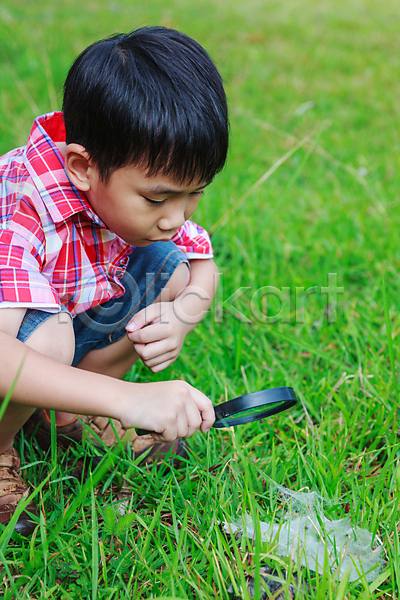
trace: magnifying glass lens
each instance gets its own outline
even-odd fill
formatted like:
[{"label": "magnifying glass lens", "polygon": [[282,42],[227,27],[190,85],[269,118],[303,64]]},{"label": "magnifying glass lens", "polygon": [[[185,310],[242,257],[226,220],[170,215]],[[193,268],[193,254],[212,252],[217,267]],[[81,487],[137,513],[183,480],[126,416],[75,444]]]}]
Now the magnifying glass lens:
[{"label": "magnifying glass lens", "polygon": [[282,402],[276,402],[267,405],[269,406],[259,406],[246,409],[231,415],[229,418],[231,425],[235,425],[235,422],[242,419],[259,415],[262,412],[267,409],[273,414],[276,409],[281,406]]}]

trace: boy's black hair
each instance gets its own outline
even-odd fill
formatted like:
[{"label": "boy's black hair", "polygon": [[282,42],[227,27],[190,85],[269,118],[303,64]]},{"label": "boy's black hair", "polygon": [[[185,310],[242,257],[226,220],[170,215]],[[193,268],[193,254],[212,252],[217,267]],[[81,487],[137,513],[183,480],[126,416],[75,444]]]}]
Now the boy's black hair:
[{"label": "boy's black hair", "polygon": [[228,145],[228,118],[226,98],[221,77],[208,54],[196,41],[177,31],[162,27],[144,27],[127,34],[119,34],[94,43],[81,53],[72,66],[65,81],[63,108],[67,144],[74,142],[83,146],[98,169],[102,179],[106,182],[114,170],[132,164],[148,169],[148,175],[162,174],[180,182],[208,182],[224,167]]}]

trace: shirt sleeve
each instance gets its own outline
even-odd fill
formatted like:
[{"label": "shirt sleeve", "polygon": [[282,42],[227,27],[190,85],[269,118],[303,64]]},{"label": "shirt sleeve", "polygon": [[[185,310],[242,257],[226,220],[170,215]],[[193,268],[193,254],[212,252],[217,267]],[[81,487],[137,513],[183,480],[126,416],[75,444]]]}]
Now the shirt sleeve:
[{"label": "shirt sleeve", "polygon": [[41,258],[37,248],[21,235],[10,230],[0,230],[0,308],[15,307],[15,306],[45,310],[49,312],[59,312],[61,304],[57,294],[51,283],[41,272]]},{"label": "shirt sleeve", "polygon": [[180,227],[172,239],[172,240],[186,255],[188,259],[209,259],[213,257],[213,250],[209,234],[202,227],[191,221],[187,220],[182,227]]}]

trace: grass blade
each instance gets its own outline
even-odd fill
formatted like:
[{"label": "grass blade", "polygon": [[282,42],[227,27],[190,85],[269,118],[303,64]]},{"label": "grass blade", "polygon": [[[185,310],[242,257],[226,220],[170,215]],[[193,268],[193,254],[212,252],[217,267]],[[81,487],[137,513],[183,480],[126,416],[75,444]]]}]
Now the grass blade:
[{"label": "grass blade", "polygon": [[389,354],[392,374],[392,380],[397,402],[399,401],[399,397],[398,382],[396,372],[396,367],[395,362],[393,342],[392,335],[390,318],[388,301],[387,294],[385,278],[384,273],[382,276],[382,290],[384,302],[384,307],[387,341]]},{"label": "grass blade", "polygon": [[91,600],[97,600],[98,585],[99,575],[99,543],[98,528],[97,509],[96,505],[94,492],[94,488],[92,486],[91,491],[92,522],[92,566],[92,593]]},{"label": "grass blade", "polygon": [[25,357],[21,363],[17,371],[17,373],[14,379],[10,388],[1,404],[0,409],[0,422],[3,417],[10,401],[12,396],[12,394],[16,384],[19,377],[25,361]]}]

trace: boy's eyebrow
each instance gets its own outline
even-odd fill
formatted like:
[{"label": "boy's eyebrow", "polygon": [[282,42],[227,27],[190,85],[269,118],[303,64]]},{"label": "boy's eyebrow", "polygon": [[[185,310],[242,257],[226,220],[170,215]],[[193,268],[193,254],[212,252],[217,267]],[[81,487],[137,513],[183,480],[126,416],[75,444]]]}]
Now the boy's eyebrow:
[{"label": "boy's eyebrow", "polygon": [[[182,193],[181,189],[166,188],[163,186],[156,186],[152,187],[146,188],[146,193],[155,194],[153,195],[173,194],[177,194]],[[201,185],[197,188],[195,189],[198,190],[203,189],[208,186],[212,182],[208,182],[207,184]]]}]

